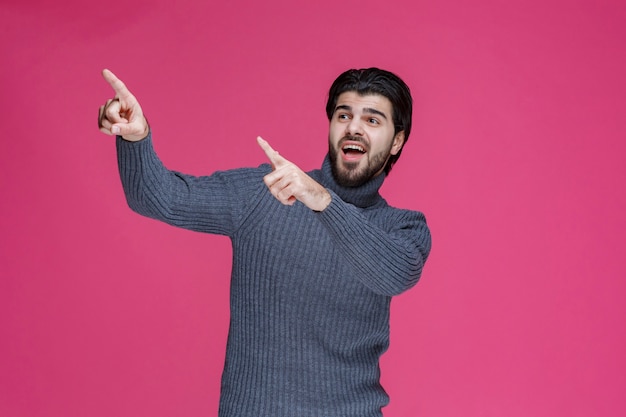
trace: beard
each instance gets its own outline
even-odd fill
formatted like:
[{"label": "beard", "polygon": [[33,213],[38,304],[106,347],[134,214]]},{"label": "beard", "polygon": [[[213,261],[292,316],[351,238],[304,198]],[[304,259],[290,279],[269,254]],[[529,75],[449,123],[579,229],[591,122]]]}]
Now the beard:
[{"label": "beard", "polygon": [[[341,145],[345,140],[363,142],[362,138],[351,136],[346,136],[339,141],[336,149],[329,142],[329,156],[333,177],[338,184],[344,187],[358,187],[364,184],[376,176],[382,171],[390,156],[391,144],[388,149],[375,154],[367,154],[360,161],[352,163],[347,163],[342,161],[339,154],[341,151]],[[362,165],[364,160],[365,166]]]}]

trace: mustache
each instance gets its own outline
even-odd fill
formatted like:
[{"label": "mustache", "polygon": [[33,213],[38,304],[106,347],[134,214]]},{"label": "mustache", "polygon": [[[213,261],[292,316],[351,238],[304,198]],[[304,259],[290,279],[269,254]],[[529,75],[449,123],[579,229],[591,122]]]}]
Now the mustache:
[{"label": "mustache", "polygon": [[360,136],[346,135],[340,139],[338,143],[339,147],[342,147],[344,143],[348,141],[352,142],[356,142],[361,144],[367,149],[369,149],[369,142],[364,139],[364,138]]}]

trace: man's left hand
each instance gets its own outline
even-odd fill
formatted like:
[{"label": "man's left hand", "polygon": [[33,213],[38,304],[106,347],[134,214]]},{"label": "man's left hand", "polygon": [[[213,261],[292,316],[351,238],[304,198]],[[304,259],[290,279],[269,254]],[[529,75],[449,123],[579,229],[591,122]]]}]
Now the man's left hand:
[{"label": "man's left hand", "polygon": [[288,205],[292,205],[298,200],[314,211],[323,211],[330,203],[332,198],[328,191],[320,184],[314,180],[297,166],[283,157],[269,145],[270,144],[259,136],[256,140],[272,164],[273,171],[264,177],[264,181],[272,194],[276,198],[283,204]]}]

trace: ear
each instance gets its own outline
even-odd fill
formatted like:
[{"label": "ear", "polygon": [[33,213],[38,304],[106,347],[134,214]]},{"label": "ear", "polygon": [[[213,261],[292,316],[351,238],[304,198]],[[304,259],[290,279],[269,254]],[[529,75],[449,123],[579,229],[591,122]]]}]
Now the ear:
[{"label": "ear", "polygon": [[402,148],[404,144],[405,140],[405,136],[404,131],[399,131],[401,132],[396,133],[393,139],[392,146],[390,151],[391,155],[395,155],[399,153]]}]

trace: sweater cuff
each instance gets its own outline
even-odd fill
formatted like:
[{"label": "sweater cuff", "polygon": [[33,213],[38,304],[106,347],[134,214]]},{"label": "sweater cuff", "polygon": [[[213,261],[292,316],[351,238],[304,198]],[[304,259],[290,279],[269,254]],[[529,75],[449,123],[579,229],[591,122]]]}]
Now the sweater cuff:
[{"label": "sweater cuff", "polygon": [[342,199],[330,188],[325,188],[331,196],[331,201],[325,209],[321,211],[313,211],[318,215],[327,218],[335,218],[342,215],[341,214],[343,211],[341,204],[344,203]]},{"label": "sweater cuff", "polygon": [[144,142],[148,142],[151,141],[152,132],[150,129],[146,137],[137,141],[129,141],[125,139],[120,135],[116,135],[116,141],[119,143],[123,143],[128,145],[129,146],[137,145]]}]

